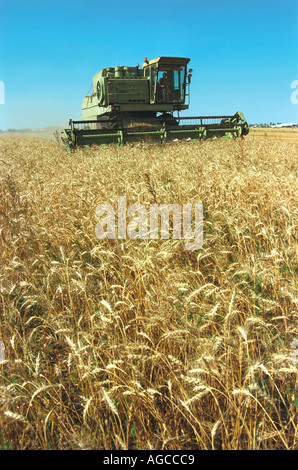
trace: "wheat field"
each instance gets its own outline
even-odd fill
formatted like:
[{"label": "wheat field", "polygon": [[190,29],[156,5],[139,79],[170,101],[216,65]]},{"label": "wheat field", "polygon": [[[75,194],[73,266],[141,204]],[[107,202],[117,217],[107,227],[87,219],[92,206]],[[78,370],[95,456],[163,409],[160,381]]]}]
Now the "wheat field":
[{"label": "wheat field", "polygon": [[[298,450],[298,412],[297,351],[293,346],[298,339],[297,318],[297,132],[289,139],[262,136],[235,141],[222,139],[200,142],[95,147],[68,152],[56,142],[42,139],[1,137],[0,142],[0,242],[1,246],[0,287],[0,338],[5,348],[5,359],[0,365],[0,449],[197,450]],[[185,251],[183,240],[100,240],[95,237],[96,207],[103,203],[116,203],[117,196],[126,194],[127,204],[178,203],[203,203],[204,238],[202,250]]]}]

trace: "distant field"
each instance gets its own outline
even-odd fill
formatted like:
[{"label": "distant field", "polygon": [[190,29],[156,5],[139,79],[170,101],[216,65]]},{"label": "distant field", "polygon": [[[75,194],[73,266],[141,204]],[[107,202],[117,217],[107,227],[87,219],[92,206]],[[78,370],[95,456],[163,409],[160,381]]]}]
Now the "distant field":
[{"label": "distant field", "polygon": [[[5,345],[5,362],[0,365],[0,449],[199,450],[298,450],[298,391],[297,236],[298,130],[255,130],[244,140],[221,139],[163,145],[138,145],[95,147],[68,153],[63,146],[47,139],[0,137],[0,339]],[[202,250],[186,251],[183,240],[141,239],[98,240],[95,235],[97,205],[104,203],[116,204],[118,195],[126,195],[127,204],[203,204],[204,233]]]},{"label": "distant field", "polygon": [[249,134],[247,138],[263,139],[267,139],[279,141],[285,141],[289,140],[290,141],[295,140],[293,141],[298,141],[298,128],[251,128]]},{"label": "distant field", "polygon": [[52,127],[47,127],[43,130],[22,131],[8,132],[1,132],[0,134],[0,138],[3,137],[12,137],[25,138],[23,137],[30,138],[39,138],[46,139],[55,140],[55,136],[54,134],[61,131],[62,127],[58,127],[54,126]]}]

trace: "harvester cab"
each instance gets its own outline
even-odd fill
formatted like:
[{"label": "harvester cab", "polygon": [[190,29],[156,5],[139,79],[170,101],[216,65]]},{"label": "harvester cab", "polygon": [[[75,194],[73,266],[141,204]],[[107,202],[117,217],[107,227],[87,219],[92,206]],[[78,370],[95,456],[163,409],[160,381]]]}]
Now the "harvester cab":
[{"label": "harvester cab", "polygon": [[83,99],[82,108],[82,121],[70,121],[70,128],[62,130],[62,139],[69,149],[78,146],[88,146],[94,144],[122,143],[147,141],[154,142],[169,142],[175,140],[182,140],[203,139],[226,136],[241,137],[249,132],[248,125],[241,111],[233,115],[215,116],[180,117],[179,112],[189,108],[189,90],[192,73],[192,69],[188,70],[189,58],[162,56],[151,61],[145,58],[143,67],[120,66],[105,68],[93,76],[92,92]]},{"label": "harvester cab", "polygon": [[187,94],[186,92],[186,88],[189,83],[187,72],[187,65],[191,59],[186,58],[170,57],[160,57],[157,59],[149,61],[146,57],[143,66],[144,76],[148,78],[150,83],[150,105],[168,105],[164,111],[170,112],[183,110],[189,108],[189,104],[185,103]]}]

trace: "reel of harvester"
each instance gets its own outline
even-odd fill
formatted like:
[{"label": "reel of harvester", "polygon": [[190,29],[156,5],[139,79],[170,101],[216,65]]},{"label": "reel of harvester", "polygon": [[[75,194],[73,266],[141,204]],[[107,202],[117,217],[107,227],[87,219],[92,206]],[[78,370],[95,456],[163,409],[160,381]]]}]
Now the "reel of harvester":
[{"label": "reel of harvester", "polygon": [[[95,75],[93,79],[93,93],[85,97],[83,101],[81,122],[70,120],[68,129],[62,131],[62,139],[69,149],[81,146],[99,145],[113,143],[119,145],[132,142],[169,142],[177,140],[204,139],[227,136],[235,137],[241,137],[248,134],[249,128],[241,110],[231,116],[208,116],[180,117],[179,112],[189,108],[189,91],[192,69],[187,70],[188,58],[166,57],[160,57],[149,62],[146,57],[142,70],[138,67],[127,67],[105,68]],[[176,110],[178,117],[172,115]]]}]

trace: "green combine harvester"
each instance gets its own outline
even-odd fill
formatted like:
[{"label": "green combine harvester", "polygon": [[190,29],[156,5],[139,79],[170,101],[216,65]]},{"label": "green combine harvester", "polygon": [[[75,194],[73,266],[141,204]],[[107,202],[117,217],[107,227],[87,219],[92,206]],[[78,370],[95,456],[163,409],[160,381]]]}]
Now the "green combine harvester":
[{"label": "green combine harvester", "polygon": [[134,67],[120,66],[113,68],[104,68],[93,77],[92,93],[84,98],[82,106],[82,121],[69,121],[69,128],[62,131],[62,139],[69,150],[78,146],[100,145],[109,143],[122,144],[133,142],[171,142],[177,140],[205,139],[224,136],[241,137],[248,134],[249,128],[242,112],[238,111],[232,116],[210,116],[180,117],[180,112],[189,108],[189,93],[192,74],[192,69],[187,69],[190,58],[170,57],[161,57],[149,61],[146,57],[142,69],[138,66]]}]

